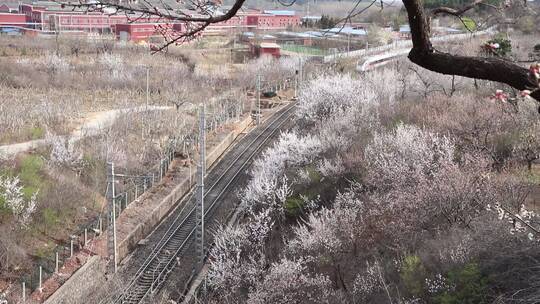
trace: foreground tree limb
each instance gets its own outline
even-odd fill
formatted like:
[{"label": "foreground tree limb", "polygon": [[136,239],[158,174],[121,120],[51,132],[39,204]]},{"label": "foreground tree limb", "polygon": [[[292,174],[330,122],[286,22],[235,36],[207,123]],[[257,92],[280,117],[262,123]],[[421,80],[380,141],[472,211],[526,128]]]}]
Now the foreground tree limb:
[{"label": "foreground tree limb", "polygon": [[458,9],[456,9],[448,7],[440,7],[436,8],[431,11],[432,15],[444,14],[451,15],[459,17],[476,6],[483,5],[493,8],[497,10],[499,9],[495,6],[490,4],[483,3],[484,0],[476,0],[470,4]]},{"label": "foreground tree limb", "polygon": [[192,39],[203,32],[209,25],[229,20],[235,16],[244,4],[245,0],[236,0],[231,8],[222,14],[216,14],[208,8],[208,2],[199,0],[190,0],[186,1],[196,9],[191,13],[184,13],[180,6],[174,8],[160,0],[160,7],[154,6],[149,2],[144,0],[139,5],[123,4],[120,2],[107,0],[96,2],[78,0],[78,2],[57,2],[64,6],[86,10],[86,12],[101,11],[105,9],[114,9],[115,11],[110,15],[116,15],[122,13],[128,16],[127,12],[140,14],[136,17],[128,21],[132,22],[149,17],[156,17],[165,20],[183,22],[186,26],[185,32],[172,34],[168,33],[168,28],[162,28],[158,29],[166,39],[166,43],[158,47],[152,49],[153,53],[159,52],[165,49],[170,45]]},{"label": "foreground tree limb", "polygon": [[531,79],[529,70],[506,60],[494,57],[485,58],[483,57],[471,57],[454,55],[437,51],[433,48],[429,37],[430,31],[428,19],[421,0],[402,0],[407,11],[412,37],[413,47],[408,56],[412,62],[429,70],[448,75],[454,75],[477,79],[481,79],[504,83],[518,90],[532,90],[530,96],[540,102],[540,92],[538,82]]},{"label": "foreground tree limb", "polygon": [[192,22],[197,22],[211,24],[228,20],[235,16],[242,7],[245,1],[246,0],[236,0],[232,7],[228,11],[223,14],[214,16],[202,5],[198,5],[200,15],[193,15],[184,14],[179,11],[169,7],[164,9],[156,7],[151,7],[142,5],[137,7],[130,4],[126,5],[112,1],[101,1],[96,6],[96,3],[76,2],[75,3],[69,2],[59,2],[64,6],[87,9],[87,11],[93,11],[97,9],[108,8],[113,8],[117,10],[117,12],[131,12],[143,14],[143,16],[154,16],[173,21]]},{"label": "foreground tree limb", "polygon": [[[421,0],[403,0],[408,16],[412,37],[413,47],[408,56],[412,62],[431,71],[448,75],[454,75],[477,79],[481,79],[504,83],[518,90],[530,90],[530,96],[540,102],[540,91],[539,87],[540,65],[534,74],[529,70],[504,59],[493,57],[472,57],[462,56],[436,51],[432,46],[430,39],[430,33],[429,20]],[[164,19],[183,22],[189,25],[186,32],[169,38],[164,32],[167,41],[165,45],[152,50],[157,53],[171,44],[177,43],[183,39],[190,39],[201,33],[205,28],[211,24],[225,21],[235,16],[244,4],[245,0],[236,0],[231,8],[225,13],[216,15],[207,9],[207,1],[195,0],[188,0],[195,7],[200,14],[191,15],[167,6],[163,9],[151,7],[146,0],[147,5],[135,7],[105,0],[97,4],[84,2],[74,3],[69,2],[63,4],[76,8],[85,8],[89,10],[107,8],[114,8],[117,12],[133,12],[148,16],[160,17]],[[450,14],[458,17],[475,6],[480,5],[491,5],[485,4],[480,0],[475,0],[470,4],[458,9],[453,9],[445,7],[434,9],[430,14]],[[352,10],[347,18],[360,13]]]}]

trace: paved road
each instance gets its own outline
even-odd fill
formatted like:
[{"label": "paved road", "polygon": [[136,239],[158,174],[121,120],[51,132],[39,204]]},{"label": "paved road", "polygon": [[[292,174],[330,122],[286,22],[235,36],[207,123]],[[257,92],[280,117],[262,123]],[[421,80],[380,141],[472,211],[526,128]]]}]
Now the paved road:
[{"label": "paved road", "polygon": [[[85,137],[98,135],[105,129],[113,125],[116,119],[122,115],[130,113],[138,113],[148,111],[161,111],[173,109],[173,107],[163,106],[149,106],[148,108],[144,106],[129,108],[119,109],[95,113],[85,119],[86,120],[69,135],[61,137],[71,141],[79,141]],[[0,146],[0,156],[11,156],[41,147],[46,146],[50,144],[50,139],[39,139],[25,142]]]},{"label": "paved road", "polygon": [[[407,41],[404,45],[408,46],[405,48],[401,48],[395,49],[391,48],[381,53],[372,55],[364,55],[362,64],[358,63],[356,70],[359,72],[364,72],[374,68],[374,67],[378,67],[390,62],[398,58],[407,56],[409,54],[412,43],[411,41]],[[435,43],[463,40],[490,34],[493,33],[493,28],[472,34],[457,34],[445,36],[435,37],[430,39]]]}]

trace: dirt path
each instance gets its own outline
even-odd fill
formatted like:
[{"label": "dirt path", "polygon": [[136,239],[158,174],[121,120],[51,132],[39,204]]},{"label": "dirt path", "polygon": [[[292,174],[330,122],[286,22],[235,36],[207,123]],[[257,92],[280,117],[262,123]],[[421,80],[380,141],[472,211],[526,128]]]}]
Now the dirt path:
[{"label": "dirt path", "polygon": [[[129,113],[136,113],[148,111],[161,111],[173,109],[175,107],[163,106],[142,106],[130,108],[119,109],[100,112],[90,113],[76,129],[69,135],[64,137],[71,141],[77,141],[89,136],[93,136],[101,133],[103,129],[110,127],[119,116]],[[48,145],[51,142],[47,139],[38,139],[25,142],[0,146],[0,156],[12,156],[22,152],[24,152]]]}]

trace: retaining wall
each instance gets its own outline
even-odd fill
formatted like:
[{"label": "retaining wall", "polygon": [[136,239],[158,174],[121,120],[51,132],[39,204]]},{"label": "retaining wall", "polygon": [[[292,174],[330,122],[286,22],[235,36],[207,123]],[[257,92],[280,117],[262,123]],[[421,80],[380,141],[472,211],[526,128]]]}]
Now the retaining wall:
[{"label": "retaining wall", "polygon": [[[138,242],[146,237],[154,228],[169,212],[182,197],[188,193],[196,180],[196,170],[193,170],[191,178],[186,178],[177,185],[157,206],[150,214],[145,221],[141,222],[129,235],[118,243],[118,260],[121,261],[134,249]],[[252,120],[250,116],[243,120],[228,134],[221,140],[219,144],[210,150],[206,157],[206,167],[210,168],[219,158],[242,132],[246,130]]]},{"label": "retaining wall", "polygon": [[[106,260],[98,255],[92,257],[46,300],[44,304],[68,304],[89,303],[87,299],[92,298],[93,293],[98,293],[99,288],[102,284],[106,284],[105,278],[106,268]],[[191,180],[189,176],[179,183],[153,210],[148,217],[133,229],[123,240],[118,243],[118,257],[119,261],[126,257],[139,241],[146,237],[154,228],[168,213],[183,196],[189,192],[195,180],[195,176],[196,172],[193,172]],[[238,123],[236,127],[221,140],[218,145],[212,148],[207,155],[206,160],[207,168],[210,168],[219,158],[232,144],[239,135],[246,130],[252,121],[251,117],[249,116]]]},{"label": "retaining wall", "polygon": [[89,258],[89,260],[78,270],[59,288],[45,301],[45,304],[68,304],[89,303],[88,299],[98,286],[95,282],[103,281],[106,268],[106,261],[99,256],[96,255]]}]

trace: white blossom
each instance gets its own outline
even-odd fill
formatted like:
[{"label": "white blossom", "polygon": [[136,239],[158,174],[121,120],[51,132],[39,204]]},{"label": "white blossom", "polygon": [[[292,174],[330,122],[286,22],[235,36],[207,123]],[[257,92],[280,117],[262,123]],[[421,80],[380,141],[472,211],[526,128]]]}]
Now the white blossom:
[{"label": "white blossom", "polygon": [[452,246],[445,247],[440,250],[439,255],[442,261],[446,262],[450,262],[454,264],[463,264],[467,262],[470,257],[470,253],[472,249],[472,239],[468,234],[459,238],[456,243],[451,245]]},{"label": "white blossom", "polygon": [[210,251],[210,258],[211,262],[208,274],[208,279],[210,284],[219,288],[234,288],[238,287],[242,278],[242,274],[238,272],[241,261],[241,254],[243,253],[243,249],[248,243],[248,231],[237,225],[229,227],[219,226],[216,232],[214,241],[214,245]]},{"label": "white blossom", "polygon": [[362,208],[348,208],[341,205],[335,205],[333,209],[322,208],[320,211],[310,213],[305,223],[299,225],[293,229],[294,238],[288,243],[287,247],[288,251],[295,255],[301,255],[310,260],[314,258],[324,257],[341,251],[344,246],[353,243],[364,228],[362,225]]},{"label": "white blossom", "polygon": [[297,107],[296,115],[300,119],[309,123],[315,123],[329,118],[334,116],[342,110],[347,110],[357,106],[362,106],[363,103],[368,103],[375,99],[375,93],[358,83],[358,80],[354,79],[349,75],[336,75],[317,78],[311,81],[304,91],[302,90]]},{"label": "white blossom", "polygon": [[252,217],[249,222],[243,225],[219,226],[215,234],[214,245],[210,251],[210,265],[208,275],[208,279],[211,285],[218,289],[233,293],[236,289],[245,284],[252,285],[260,275],[263,270],[265,262],[265,257],[263,253],[263,249],[266,241],[273,227],[274,223],[270,215],[271,209],[266,209]]},{"label": "white blossom", "polygon": [[81,161],[83,156],[81,151],[76,151],[74,141],[68,140],[62,136],[55,136],[47,133],[47,140],[51,143],[52,147],[49,159],[54,164],[71,166],[76,164]]},{"label": "white blossom", "polygon": [[334,225],[336,219],[333,211],[327,209],[323,209],[319,212],[310,214],[305,225],[300,225],[293,229],[294,239],[289,242],[288,249],[293,252],[317,252],[317,254],[327,254],[338,251],[342,245],[339,236],[336,234],[339,232]]},{"label": "white blossom", "polygon": [[441,292],[448,291],[452,290],[452,285],[451,287],[448,281],[442,274],[438,273],[433,279],[426,278],[425,280],[427,289],[430,294],[436,294]]},{"label": "white blossom", "polygon": [[272,264],[269,270],[261,281],[259,281],[254,290],[249,293],[248,304],[282,303],[283,304],[304,302],[313,303],[332,303],[331,292],[331,282],[329,278],[321,274],[316,274],[310,275],[303,260],[299,259],[295,260],[283,259],[278,262]]},{"label": "white blossom", "polygon": [[339,176],[344,173],[345,169],[342,158],[340,156],[336,156],[334,159],[330,160],[326,158],[325,158],[318,163],[317,168],[317,169],[323,176],[328,177],[335,177]]},{"label": "white blossom", "polygon": [[374,292],[383,287],[380,280],[379,269],[379,265],[377,261],[370,263],[366,260],[366,266],[365,270],[361,273],[357,274],[353,283],[353,292],[356,297],[364,298]]},{"label": "white blossom", "polygon": [[444,166],[453,164],[455,147],[453,142],[449,138],[435,134],[411,125],[400,124],[394,131],[386,133],[376,133],[372,142],[366,147],[365,155],[370,174],[370,180],[379,185],[384,186],[395,185],[397,188],[405,186],[414,186],[420,179],[435,175]]},{"label": "white blossom", "polygon": [[37,192],[33,193],[29,200],[24,199],[23,191],[23,187],[20,183],[20,180],[18,176],[13,177],[5,176],[0,176],[0,197],[2,197],[6,207],[10,210],[15,217],[22,228],[27,228],[32,216],[36,209],[37,199]]},{"label": "white blossom", "polygon": [[288,192],[288,186],[284,186],[287,180],[283,175],[288,167],[300,166],[311,163],[321,150],[321,145],[319,140],[315,137],[307,135],[302,137],[293,132],[282,133],[272,148],[270,148],[263,152],[261,157],[255,161],[251,173],[252,177],[248,185],[242,194],[243,202],[249,206],[255,202],[262,203],[271,198],[277,197],[277,202],[285,200],[284,194]]}]

